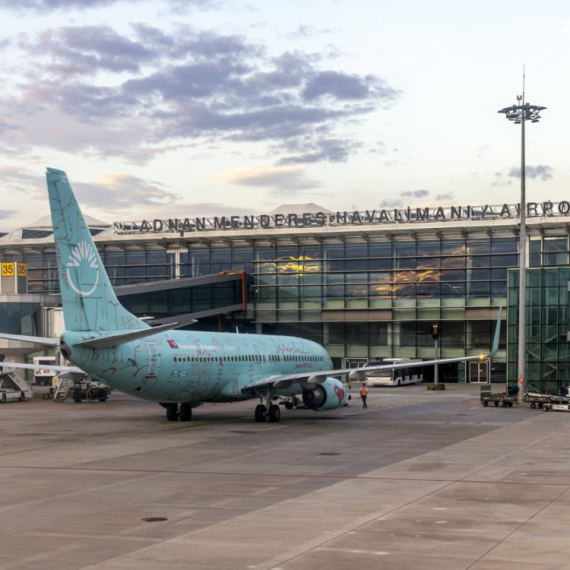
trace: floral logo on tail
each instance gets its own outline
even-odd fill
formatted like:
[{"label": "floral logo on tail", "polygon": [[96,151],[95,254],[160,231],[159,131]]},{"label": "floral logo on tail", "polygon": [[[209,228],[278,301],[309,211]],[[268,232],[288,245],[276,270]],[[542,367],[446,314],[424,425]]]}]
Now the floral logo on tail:
[{"label": "floral logo on tail", "polygon": [[[99,277],[99,269],[97,261],[97,256],[92,245],[82,241],[71,250],[67,265],[67,274],[68,280],[73,290],[78,294],[84,296],[89,296],[94,292],[98,285]],[[96,271],[93,287],[84,291],[74,284],[70,274],[69,267],[75,267],[79,268],[77,273],[83,282],[92,281],[89,279],[85,279],[86,271],[90,271],[90,269],[95,269]]]}]

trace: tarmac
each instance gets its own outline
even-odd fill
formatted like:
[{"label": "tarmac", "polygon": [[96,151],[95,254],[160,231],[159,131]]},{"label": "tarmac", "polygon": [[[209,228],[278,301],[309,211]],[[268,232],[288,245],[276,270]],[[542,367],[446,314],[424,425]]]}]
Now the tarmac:
[{"label": "tarmac", "polygon": [[355,386],[349,407],[318,413],[307,410],[283,410],[281,422],[258,424],[252,419],[256,401],[203,406],[195,411],[192,422],[167,422],[162,407],[114,392],[108,402],[34,401],[1,404],[0,493],[0,569],[113,570],[311,569],[456,570],[538,570],[570,568],[570,413],[533,411],[526,405],[509,408],[480,406],[478,385],[447,385],[446,391],[434,392],[420,386],[370,389],[368,409],[362,409]]}]

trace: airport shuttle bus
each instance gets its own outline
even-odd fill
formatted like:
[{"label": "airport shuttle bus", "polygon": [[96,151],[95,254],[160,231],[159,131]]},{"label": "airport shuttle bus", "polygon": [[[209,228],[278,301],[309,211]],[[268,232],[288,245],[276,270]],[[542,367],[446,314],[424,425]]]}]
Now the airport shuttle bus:
[{"label": "airport shuttle bus", "polygon": [[[397,386],[409,384],[414,384],[423,382],[423,367],[415,365],[415,367],[378,370],[369,372],[367,378],[367,386]],[[385,364],[398,364],[407,362],[414,363],[419,362],[419,359],[401,358],[387,358],[380,362],[369,363],[370,365]]]}]

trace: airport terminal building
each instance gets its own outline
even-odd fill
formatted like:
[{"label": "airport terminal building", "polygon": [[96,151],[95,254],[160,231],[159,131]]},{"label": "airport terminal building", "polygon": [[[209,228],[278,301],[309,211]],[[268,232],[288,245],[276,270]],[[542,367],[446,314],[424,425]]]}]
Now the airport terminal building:
[{"label": "airport terminal building", "polygon": [[[132,312],[166,322],[179,315],[194,314],[201,319],[195,326],[202,329],[302,336],[324,345],[337,366],[354,365],[388,357],[435,358],[432,326],[439,325],[438,356],[442,358],[474,355],[490,349],[498,308],[510,306],[507,326],[503,326],[501,348],[490,369],[486,362],[446,367],[440,371],[440,381],[492,381],[516,381],[516,311],[518,279],[518,204],[389,209],[333,212],[315,204],[285,205],[267,214],[210,218],[190,216],[173,219],[152,219],[106,224],[93,219],[87,220],[103,261],[122,303]],[[531,371],[543,382],[566,373],[568,317],[568,271],[560,271],[569,264],[570,202],[528,203],[528,264],[542,275],[536,289],[536,271],[528,271],[534,284],[529,333],[540,340],[544,326],[550,326],[549,337],[554,349],[531,362]],[[0,237],[1,282],[0,287],[0,330],[16,334],[48,335],[49,310],[58,305],[58,278],[50,218],[45,219]],[[11,341],[1,341],[0,354],[24,354],[24,348]],[[556,293],[544,293],[542,283],[552,283],[551,270],[556,271]],[[556,306],[556,332],[547,316]],[[543,368],[541,358],[549,359]]]}]

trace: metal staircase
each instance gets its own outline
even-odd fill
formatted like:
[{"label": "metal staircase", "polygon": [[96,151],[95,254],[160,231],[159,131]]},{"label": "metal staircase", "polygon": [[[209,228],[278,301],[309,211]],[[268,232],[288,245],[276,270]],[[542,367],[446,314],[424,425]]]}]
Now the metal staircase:
[{"label": "metal staircase", "polygon": [[54,395],[54,402],[63,402],[66,398],[70,396],[70,392],[74,385],[74,380],[71,378],[59,378],[56,391]]}]

